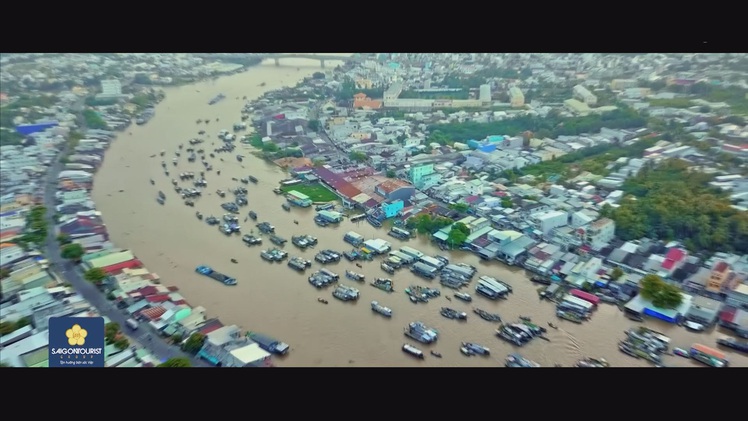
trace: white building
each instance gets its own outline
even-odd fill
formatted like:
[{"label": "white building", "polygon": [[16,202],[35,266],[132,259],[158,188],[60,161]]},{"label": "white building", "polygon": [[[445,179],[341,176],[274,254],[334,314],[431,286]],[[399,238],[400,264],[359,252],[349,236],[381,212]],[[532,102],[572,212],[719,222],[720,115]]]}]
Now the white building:
[{"label": "white building", "polygon": [[102,95],[105,96],[118,96],[122,95],[122,87],[120,81],[115,79],[101,81]]},{"label": "white building", "polygon": [[480,86],[479,95],[479,100],[482,102],[491,102],[492,96],[491,90],[491,86],[489,84],[485,84]]},{"label": "white building", "polygon": [[588,105],[592,106],[597,103],[597,97],[593,94],[585,87],[581,85],[576,85],[573,89],[573,97],[583,102]]},{"label": "white building", "polygon": [[517,87],[515,86],[509,89],[510,103],[512,107],[523,107],[525,104],[525,100],[523,92]]},{"label": "white building", "polygon": [[587,244],[595,250],[599,250],[608,245],[610,241],[614,239],[615,235],[615,223],[613,220],[606,218],[602,218],[589,225],[586,231],[585,242]]},{"label": "white building", "polygon": [[549,234],[554,228],[568,225],[568,214],[561,211],[550,211],[543,213],[534,216],[533,221],[535,224],[537,229],[545,235]]}]

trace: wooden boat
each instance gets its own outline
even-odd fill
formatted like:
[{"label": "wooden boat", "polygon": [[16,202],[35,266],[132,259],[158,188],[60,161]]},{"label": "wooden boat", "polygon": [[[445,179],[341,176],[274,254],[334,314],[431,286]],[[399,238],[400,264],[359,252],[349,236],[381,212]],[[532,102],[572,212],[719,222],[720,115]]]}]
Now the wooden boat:
[{"label": "wooden boat", "polygon": [[549,327],[553,328],[554,329],[558,329],[558,327],[551,322],[548,322]]},{"label": "wooden boat", "polygon": [[327,300],[322,298],[318,298],[317,301],[324,304],[328,304],[328,301]]},{"label": "wooden boat", "polygon": [[431,350],[433,351],[429,352],[431,353],[431,355],[437,358],[442,358],[442,354],[436,351]]},{"label": "wooden boat", "polygon": [[231,261],[233,263],[238,263],[237,259],[232,258]]}]

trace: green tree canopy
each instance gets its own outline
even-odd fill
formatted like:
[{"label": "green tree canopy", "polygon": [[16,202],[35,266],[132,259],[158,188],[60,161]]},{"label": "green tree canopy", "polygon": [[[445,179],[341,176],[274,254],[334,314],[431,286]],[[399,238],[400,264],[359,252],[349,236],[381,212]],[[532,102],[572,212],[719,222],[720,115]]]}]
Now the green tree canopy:
[{"label": "green tree canopy", "polygon": [[191,367],[190,361],[186,358],[182,357],[177,357],[169,359],[163,363],[160,364],[156,367],[171,368],[180,368]]},{"label": "green tree canopy", "polygon": [[185,352],[195,355],[202,348],[206,340],[206,336],[200,333],[193,333],[182,346],[182,348]]},{"label": "green tree canopy", "polygon": [[641,286],[640,293],[643,297],[651,301],[656,306],[661,308],[670,309],[676,308],[682,303],[683,297],[679,288],[664,281],[657,275],[650,274],[645,276],[640,283]]},{"label": "green tree canopy", "polygon": [[62,247],[61,252],[61,257],[68,260],[79,261],[85,253],[85,249],[81,245],[77,243],[70,243],[72,244],[67,244]]},{"label": "green tree canopy", "polygon": [[453,224],[449,233],[447,243],[452,247],[458,247],[462,246],[467,239],[470,233],[470,230],[464,223],[458,222]]},{"label": "green tree canopy", "polygon": [[92,268],[84,272],[84,279],[95,284],[101,284],[108,275],[102,268]]}]

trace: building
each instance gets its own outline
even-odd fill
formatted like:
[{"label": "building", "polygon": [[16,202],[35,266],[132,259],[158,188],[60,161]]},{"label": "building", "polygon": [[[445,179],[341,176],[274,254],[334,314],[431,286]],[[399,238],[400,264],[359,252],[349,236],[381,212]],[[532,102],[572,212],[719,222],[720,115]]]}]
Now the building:
[{"label": "building", "polygon": [[382,100],[375,100],[370,98],[362,93],[356,93],[353,98],[353,109],[367,109],[376,110],[382,108],[383,104]]},{"label": "building", "polygon": [[293,190],[288,192],[287,196],[287,200],[291,203],[297,206],[302,207],[308,207],[312,205],[312,200],[308,196],[301,193],[297,191]]},{"label": "building", "polygon": [[335,211],[326,210],[322,210],[318,212],[318,216],[328,222],[333,223],[338,223],[342,221],[344,216],[340,213]]},{"label": "building", "polygon": [[541,231],[543,235],[548,235],[555,228],[567,225],[568,221],[568,214],[561,211],[551,211],[539,214],[533,217],[533,222],[536,226],[537,230]]},{"label": "building", "polygon": [[590,106],[594,106],[597,102],[597,97],[593,94],[585,87],[581,85],[576,85],[573,89],[573,97],[581,101]]},{"label": "building", "polygon": [[102,95],[111,96],[118,96],[122,95],[122,87],[120,81],[115,79],[108,80],[101,80]]},{"label": "building", "polygon": [[409,168],[408,173],[408,177],[410,181],[416,188],[420,189],[424,189],[424,180],[431,175],[435,173],[434,164],[430,163],[428,164],[414,165]]},{"label": "building", "polygon": [[589,225],[586,230],[584,242],[595,250],[600,250],[609,244],[615,237],[615,222],[608,218],[601,218]]},{"label": "building", "polygon": [[415,193],[415,187],[404,181],[395,179],[385,181],[377,185],[373,191],[388,200],[395,200],[408,201]]},{"label": "building", "polygon": [[583,115],[589,114],[591,110],[589,106],[583,102],[576,99],[568,99],[564,101],[565,108],[569,111],[576,114]]},{"label": "building", "polygon": [[382,210],[384,219],[388,219],[397,216],[404,208],[404,202],[398,199],[396,200],[384,202],[380,205]]},{"label": "building", "polygon": [[617,91],[633,88],[637,87],[638,84],[636,80],[632,79],[613,79],[610,84],[612,90]]},{"label": "building", "polygon": [[491,102],[492,98],[491,85],[487,84],[484,84],[480,86],[479,91],[479,100],[484,103],[489,102]]},{"label": "building", "polygon": [[729,286],[730,281],[736,276],[727,262],[720,261],[715,264],[710,273],[705,288],[708,292],[715,293],[720,293]]},{"label": "building", "polygon": [[515,86],[509,89],[510,103],[512,107],[516,107],[517,108],[525,106],[525,100],[523,92],[517,87]]},{"label": "building", "polygon": [[691,306],[684,316],[687,320],[702,324],[706,326],[712,326],[717,322],[721,305],[719,301],[705,297],[699,296],[695,296],[692,300]]}]

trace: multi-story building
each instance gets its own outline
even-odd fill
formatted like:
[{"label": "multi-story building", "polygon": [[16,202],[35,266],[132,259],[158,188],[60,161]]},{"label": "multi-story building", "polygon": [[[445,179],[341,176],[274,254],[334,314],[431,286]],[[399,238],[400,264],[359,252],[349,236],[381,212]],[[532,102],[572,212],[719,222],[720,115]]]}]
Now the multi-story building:
[{"label": "multi-story building", "polygon": [[585,239],[585,243],[595,250],[600,250],[610,243],[609,242],[615,238],[615,222],[608,218],[602,218],[590,224],[586,230]]},{"label": "multi-story building", "polygon": [[525,100],[523,92],[517,87],[515,86],[509,89],[510,103],[512,107],[523,107],[525,104]]},{"label": "multi-story building", "polygon": [[585,87],[581,85],[576,85],[573,89],[573,94],[575,98],[583,102],[588,105],[592,106],[597,103],[597,97],[593,94]]}]

